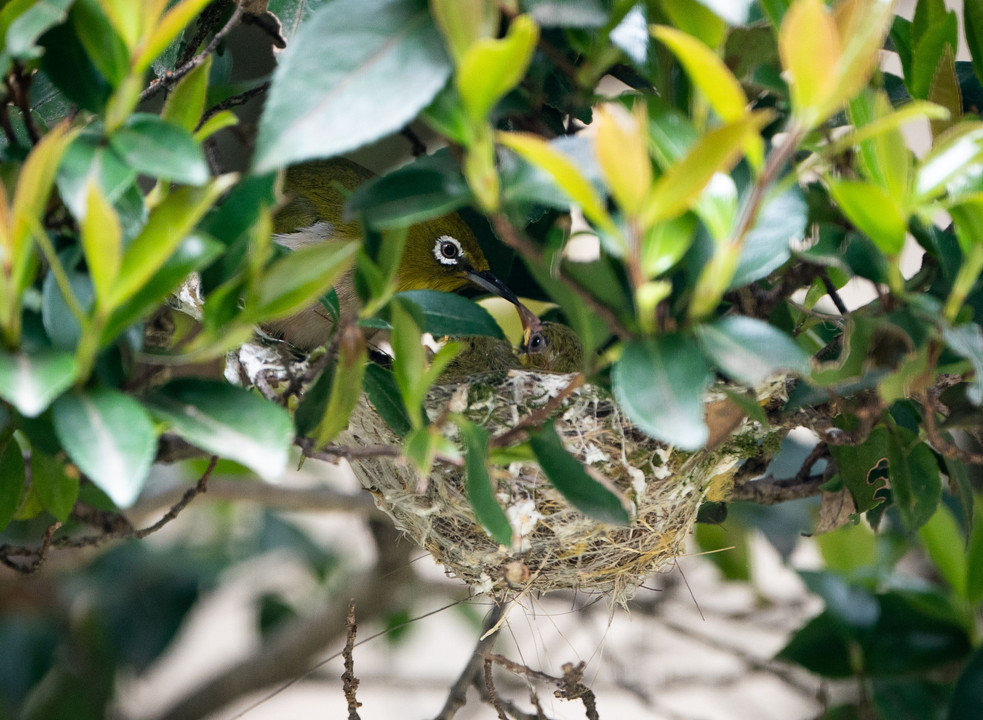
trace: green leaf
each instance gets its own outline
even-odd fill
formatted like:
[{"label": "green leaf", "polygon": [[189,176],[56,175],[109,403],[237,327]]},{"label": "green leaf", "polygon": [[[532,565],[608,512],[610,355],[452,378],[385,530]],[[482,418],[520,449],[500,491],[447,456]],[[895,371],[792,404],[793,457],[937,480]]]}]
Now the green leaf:
[{"label": "green leaf", "polygon": [[71,11],[70,18],[75,31],[73,34],[80,40],[85,49],[87,56],[102,75],[115,89],[127,75],[129,68],[129,52],[123,40],[102,10],[99,0],[76,0]]},{"label": "green leaf", "polygon": [[333,375],[331,389],[327,405],[314,433],[315,443],[319,446],[326,445],[348,426],[350,418],[358,403],[362,393],[363,378],[367,362],[366,342],[360,331],[356,328],[349,326],[340,336],[338,359]]},{"label": "green leaf", "polygon": [[254,291],[247,300],[244,315],[253,322],[283,318],[314,303],[331,288],[352,265],[359,243],[333,243],[322,243],[300,248],[285,255],[272,264],[261,276]]},{"label": "green leaf", "polygon": [[972,529],[969,535],[967,551],[967,599],[976,606],[983,598],[983,508],[980,507],[980,503],[976,501],[973,516]]},{"label": "green leaf", "polygon": [[955,12],[948,12],[943,0],[918,0],[911,28],[911,47],[912,51],[910,73],[905,76],[906,84],[912,97],[922,99],[928,98],[930,89],[938,67],[947,45],[954,54],[957,45],[958,26]]},{"label": "green leaf", "polygon": [[712,382],[712,375],[700,348],[692,337],[668,332],[656,338],[629,341],[612,371],[612,385],[615,398],[634,424],[652,437],[685,450],[697,450],[706,443],[708,432],[704,419],[704,394]]},{"label": "green leaf", "polygon": [[118,274],[122,255],[122,233],[118,217],[112,207],[103,195],[95,182],[90,182],[86,206],[86,213],[80,224],[80,239],[97,299],[103,306],[111,300],[113,284]]},{"label": "green leaf", "polygon": [[355,214],[362,214],[366,222],[379,229],[404,226],[441,217],[470,203],[471,193],[452,158],[445,152],[439,158],[425,156],[411,164],[360,185],[346,202],[346,211]]},{"label": "green leaf", "polygon": [[394,297],[404,299],[414,304],[421,311],[424,322],[423,330],[436,337],[448,335],[455,336],[468,336],[481,335],[504,339],[504,335],[501,328],[492,316],[481,306],[459,295],[431,290],[414,290],[399,293]]},{"label": "green leaf", "polygon": [[948,184],[975,169],[983,155],[983,123],[968,122],[958,125],[958,131],[947,135],[945,141],[935,146],[922,161],[916,172],[915,191],[922,201],[931,200],[943,192]]},{"label": "green leaf", "polygon": [[68,100],[93,113],[100,113],[109,99],[112,88],[87,55],[81,39],[73,29],[72,22],[53,27],[41,37],[40,45],[45,50],[41,60],[41,68],[52,84],[58,88]]},{"label": "green leaf", "polygon": [[789,336],[766,322],[743,316],[729,316],[697,327],[697,334],[706,353],[726,375],[751,387],[758,385],[776,372],[784,370],[807,376],[810,369],[809,357]]},{"label": "green leaf", "polygon": [[969,361],[973,367],[974,376],[967,389],[967,396],[972,403],[976,405],[983,404],[983,329],[977,323],[967,323],[954,327],[942,327],[943,338],[948,346],[953,352]]},{"label": "green leaf", "polygon": [[918,531],[918,536],[940,574],[959,597],[967,599],[967,557],[964,549],[963,534],[952,512],[943,504]]},{"label": "green leaf", "polygon": [[849,523],[832,531],[814,536],[826,568],[842,575],[848,575],[858,571],[862,573],[867,572],[877,564],[877,537],[864,522]]},{"label": "green leaf", "polygon": [[212,64],[213,56],[209,55],[203,62],[186,75],[170,90],[161,113],[161,119],[190,133],[194,132],[201,118],[204,109],[209,75]]},{"label": "green leaf", "polygon": [[237,461],[268,480],[276,479],[286,468],[293,436],[293,426],[290,417],[284,409],[246,390],[225,383],[186,378],[172,381],[147,398],[145,404],[155,416],[169,423],[173,431],[190,443],[210,453]]},{"label": "green leaf", "polygon": [[622,525],[627,525],[632,519],[618,495],[593,478],[579,461],[567,452],[551,421],[538,429],[529,431],[529,443],[540,467],[553,485],[574,507],[600,522]]},{"label": "green leaf", "polygon": [[882,426],[874,429],[861,445],[830,445],[830,450],[844,485],[849,489],[853,497],[858,513],[866,512],[883,502],[883,497],[876,495],[885,485],[880,468],[888,456],[888,441],[887,432]]},{"label": "green leaf", "polygon": [[403,303],[397,302],[391,305],[390,314],[392,327],[391,340],[393,351],[393,374],[414,428],[419,428],[425,424],[426,414],[422,409],[422,403],[427,389],[421,381],[426,371],[426,360],[419,325]]},{"label": "green leaf", "polygon": [[129,165],[141,174],[187,185],[202,185],[210,179],[210,172],[201,147],[185,129],[166,121],[155,115],[144,113],[136,113],[129,117],[124,125],[110,135],[109,142],[114,151]]},{"label": "green leaf", "polygon": [[916,530],[926,523],[936,511],[941,497],[941,483],[939,467],[933,452],[925,443],[919,443],[909,450],[896,433],[890,433],[888,443],[888,458],[890,469],[892,496],[904,524],[910,530]]},{"label": "green leaf", "polygon": [[164,201],[154,209],[146,225],[125,251],[111,304],[114,308],[136,295],[141,289],[167,261],[216,199],[235,182],[235,175],[224,175],[201,187],[182,187],[171,192]]},{"label": "green leaf", "polygon": [[[983,647],[979,647],[973,654],[964,667],[957,681],[952,695],[946,720],[977,720],[980,708],[983,707]],[[966,5],[971,6],[972,2]]]},{"label": "green leaf", "polygon": [[48,407],[50,403],[76,380],[78,370],[74,356],[68,353],[49,351],[27,354],[20,353],[14,354],[0,351],[0,397],[10,403],[25,417],[36,417]]},{"label": "green leaf", "polygon": [[116,390],[96,388],[65,394],[56,401],[53,408],[53,419],[58,438],[74,463],[121,508],[128,508],[134,503],[143,487],[156,453],[157,438],[153,424],[146,410],[134,399]]},{"label": "green leaf", "polygon": [[830,190],[833,198],[846,216],[858,229],[869,237],[885,255],[894,256],[899,254],[903,248],[907,231],[907,219],[901,207],[886,191],[876,185],[854,180],[830,180]]},{"label": "green leaf", "polygon": [[694,215],[687,213],[666,222],[655,223],[645,234],[642,239],[641,258],[641,267],[646,277],[654,278],[668,271],[679,262],[692,245],[696,230],[696,219]]},{"label": "green leaf", "polygon": [[482,122],[495,104],[519,83],[528,67],[539,36],[539,28],[528,15],[519,15],[511,23],[505,36],[501,39],[483,38],[472,43],[461,59],[455,77],[455,81],[463,104],[473,122]]},{"label": "green leaf", "polygon": [[476,518],[490,535],[500,544],[509,547],[512,539],[512,529],[507,516],[496,498],[495,490],[489,474],[487,462],[487,450],[488,434],[486,430],[470,422],[461,420],[458,424],[465,449],[465,491],[475,513]]},{"label": "green leaf", "polygon": [[[7,3],[0,15],[0,28],[3,32],[2,54],[0,52],[0,70],[6,74],[11,59],[25,60],[39,58],[42,52],[36,45],[38,38],[51,27],[63,23],[67,16],[68,9],[74,0],[46,0],[42,2],[20,3]],[[16,13],[16,17],[9,17],[12,13]]]},{"label": "green leaf", "polygon": [[372,404],[379,415],[398,436],[405,437],[412,428],[412,423],[403,404],[401,395],[392,372],[374,363],[369,363],[363,378],[363,386]]},{"label": "green leaf", "polygon": [[79,480],[76,475],[67,473],[64,463],[34,447],[31,452],[30,464],[31,474],[31,486],[44,508],[61,522],[66,521],[74,506],[79,493]]},{"label": "green leaf", "polygon": [[783,194],[766,200],[759,213],[753,229],[746,236],[737,270],[730,284],[730,289],[741,287],[766,276],[784,264],[790,257],[790,241],[804,236],[808,222],[809,209],[801,190],[797,187],[792,187]]},{"label": "green leaf", "polygon": [[829,678],[843,678],[851,676],[854,671],[851,660],[851,639],[846,629],[838,622],[830,612],[823,612],[797,631],[782,650],[777,654],[776,659],[797,664],[818,675]]},{"label": "green leaf", "polygon": [[94,134],[82,133],[67,148],[58,170],[57,185],[61,197],[76,218],[85,218],[90,184],[94,182],[108,201],[114,203],[134,184],[137,174],[135,170],[121,160],[119,156],[103,143],[102,139]]},{"label": "green leaf", "polygon": [[983,4],[969,2],[964,4],[963,10],[966,41],[971,55],[973,68],[978,80],[983,84]]},{"label": "green leaf", "polygon": [[338,155],[401,129],[432,101],[451,73],[451,65],[444,50],[444,44],[423,0],[336,0],[320,8],[301,29],[277,66],[260,123],[253,169],[262,174],[302,160]]},{"label": "green leaf", "polygon": [[191,25],[195,18],[212,0],[178,0],[178,2],[169,3],[170,7],[149,30],[139,51],[133,59],[133,64],[135,72],[141,73],[147,70],[155,59],[167,49],[168,45],[178,38],[185,28]]},{"label": "green leaf", "polygon": [[19,444],[13,438],[9,436],[0,453],[0,532],[4,529],[15,516],[24,487],[25,477],[25,465],[22,451]]}]

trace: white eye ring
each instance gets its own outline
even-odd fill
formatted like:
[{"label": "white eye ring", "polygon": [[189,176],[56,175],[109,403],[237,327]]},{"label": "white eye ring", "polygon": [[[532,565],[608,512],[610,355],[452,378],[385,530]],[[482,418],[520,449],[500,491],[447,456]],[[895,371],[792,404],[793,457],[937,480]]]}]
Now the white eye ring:
[{"label": "white eye ring", "polygon": [[[450,266],[456,266],[465,254],[463,248],[457,239],[448,235],[442,235],[436,241],[433,250],[434,257],[443,265]],[[455,257],[450,257],[444,254],[444,249],[447,244],[452,244],[456,249]]]}]

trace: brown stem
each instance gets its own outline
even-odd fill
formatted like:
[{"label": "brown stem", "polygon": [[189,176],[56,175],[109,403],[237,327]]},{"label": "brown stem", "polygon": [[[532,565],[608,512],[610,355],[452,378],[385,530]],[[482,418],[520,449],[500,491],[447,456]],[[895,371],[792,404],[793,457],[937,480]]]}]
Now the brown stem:
[{"label": "brown stem", "polygon": [[346,617],[346,643],[343,651],[344,671],[342,675],[343,689],[348,708],[348,720],[360,720],[358,709],[362,704],[356,700],[356,692],[360,682],[354,673],[354,667],[353,652],[357,628],[355,621],[355,601],[353,597],[349,602],[348,613]]},{"label": "brown stem", "polygon": [[[497,633],[486,633],[478,641],[468,662],[455,682],[451,687],[443,708],[433,720],[452,720],[458,710],[466,704],[467,690],[481,673],[486,655],[497,638]],[[483,625],[486,630],[490,629],[499,623],[504,612],[504,606],[495,605],[489,613]]]}]

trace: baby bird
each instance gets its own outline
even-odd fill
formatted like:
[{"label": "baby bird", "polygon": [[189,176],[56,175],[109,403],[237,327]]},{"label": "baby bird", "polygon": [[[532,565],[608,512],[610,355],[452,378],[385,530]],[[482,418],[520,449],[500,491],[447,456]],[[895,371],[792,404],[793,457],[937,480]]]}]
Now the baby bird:
[{"label": "baby bird", "polygon": [[[347,194],[374,176],[372,172],[349,160],[337,158],[331,160],[315,161],[291,167],[286,172],[284,191],[290,200],[277,213],[274,219],[274,241],[293,249],[324,242],[361,240],[362,232],[358,222],[344,219],[344,207]],[[474,234],[458,214],[452,213],[436,219],[416,224],[409,229],[405,249],[396,273],[397,292],[424,289],[453,292],[469,285],[476,286],[517,304],[518,300],[513,292],[492,273]],[[325,309],[318,304],[284,320],[271,323],[268,329],[299,349],[309,351],[328,341],[334,322]],[[357,297],[354,286],[353,272],[348,272],[335,286],[342,318],[350,318],[357,310]]]},{"label": "baby bird", "polygon": [[572,328],[556,322],[542,321],[534,316],[530,319],[520,310],[523,321],[524,335],[518,354],[523,368],[542,372],[565,373],[579,372],[583,370],[584,363],[582,343]]}]

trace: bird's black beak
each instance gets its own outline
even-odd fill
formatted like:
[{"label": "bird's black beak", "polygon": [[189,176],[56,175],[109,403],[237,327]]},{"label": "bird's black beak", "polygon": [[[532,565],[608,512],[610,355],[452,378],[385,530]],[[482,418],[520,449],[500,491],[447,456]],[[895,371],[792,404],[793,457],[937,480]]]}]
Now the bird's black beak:
[{"label": "bird's black beak", "polygon": [[518,298],[511,289],[507,286],[498,278],[488,270],[482,271],[478,271],[471,269],[465,271],[466,276],[470,282],[492,293],[501,297],[518,306],[520,305]]}]

